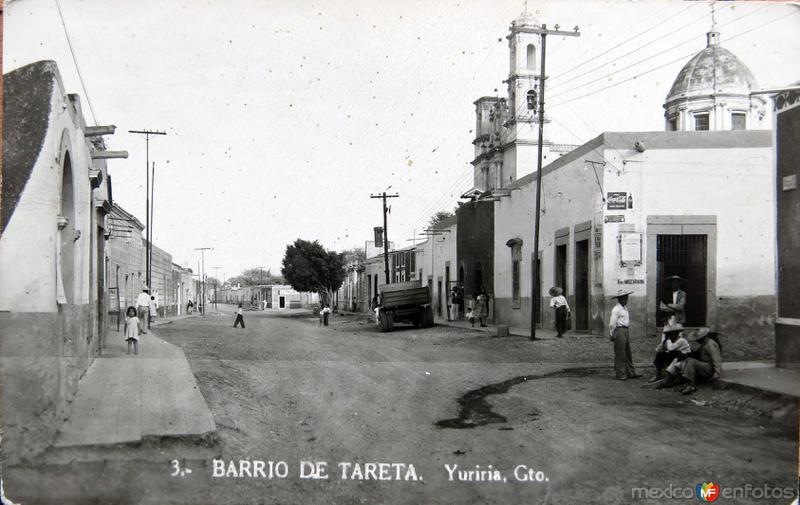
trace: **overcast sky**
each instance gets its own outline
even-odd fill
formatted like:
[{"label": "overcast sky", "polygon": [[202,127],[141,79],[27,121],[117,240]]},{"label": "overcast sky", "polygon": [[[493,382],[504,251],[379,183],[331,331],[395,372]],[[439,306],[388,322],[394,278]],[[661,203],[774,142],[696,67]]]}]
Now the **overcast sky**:
[{"label": "overcast sky", "polygon": [[[109,161],[115,201],[145,221],[145,142],[128,129],[159,129],[169,134],[151,141],[151,160],[156,161],[154,242],[171,253],[176,263],[197,266],[195,247],[214,247],[206,256],[206,266],[220,266],[229,278],[247,267],[263,265],[278,271],[286,244],[297,238],[316,239],[336,250],[362,245],[382,219],[380,203],[368,197],[389,187],[401,197],[391,201],[389,239],[404,245],[435,211],[453,209],[459,194],[471,187],[475,98],[504,93],[508,67],[508,24],[524,10],[523,1],[493,0],[407,1],[277,1],[59,0],[64,20],[86,89],[82,88],[54,0],[15,0],[5,6],[3,72],[41,59],[56,60],[68,92],[80,93],[88,124],[95,123],[86,99],[90,100],[97,124],[116,124],[118,134],[107,138],[110,148],[128,150],[129,159]],[[709,3],[587,1],[529,2],[529,10],[550,26],[581,27],[581,38],[548,38],[549,114],[553,118],[544,135],[557,143],[580,144],[605,131],[663,130],[663,100],[681,66],[704,46],[711,19]],[[722,43],[749,66],[762,88],[800,81],[800,7],[777,3],[718,2],[716,12]],[[599,89],[638,75],[635,79],[603,91]]]}]

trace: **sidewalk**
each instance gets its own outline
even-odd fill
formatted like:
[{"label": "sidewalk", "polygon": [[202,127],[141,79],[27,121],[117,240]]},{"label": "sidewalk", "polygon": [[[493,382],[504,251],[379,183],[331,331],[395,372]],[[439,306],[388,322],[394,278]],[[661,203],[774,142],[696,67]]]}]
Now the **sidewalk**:
[{"label": "sidewalk", "polygon": [[[102,356],[96,358],[80,382],[77,394],[71,405],[69,417],[57,435],[54,446],[59,447],[90,445],[102,445],[137,442],[147,437],[191,437],[202,438],[216,431],[215,423],[202,395],[183,351],[159,338],[151,331],[141,337],[138,355],[127,355],[122,333],[110,329]],[[172,322],[193,315],[162,319],[155,326]]]},{"label": "sidewalk", "polygon": [[[483,332],[493,336],[498,336],[498,327],[503,325],[488,324],[486,327],[481,327],[477,321],[474,327],[467,321],[449,321],[443,318],[436,317],[434,322],[438,325]],[[536,338],[545,340],[556,339],[556,330],[537,328],[536,333]],[[508,327],[509,336],[530,338],[530,328]],[[589,337],[598,337],[598,335],[594,335],[579,333],[575,333],[568,331],[564,337],[578,338]]]},{"label": "sidewalk", "polygon": [[723,363],[722,382],[728,384],[796,398],[800,397],[800,371],[782,368],[776,368],[772,361],[745,361],[738,362]]}]

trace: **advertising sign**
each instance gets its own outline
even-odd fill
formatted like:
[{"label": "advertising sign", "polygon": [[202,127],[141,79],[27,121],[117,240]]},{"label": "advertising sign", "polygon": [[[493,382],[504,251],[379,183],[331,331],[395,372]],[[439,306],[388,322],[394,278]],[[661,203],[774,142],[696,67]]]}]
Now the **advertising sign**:
[{"label": "advertising sign", "polygon": [[627,209],[627,204],[628,200],[627,196],[627,192],[608,192],[606,200],[608,210],[623,210]]}]

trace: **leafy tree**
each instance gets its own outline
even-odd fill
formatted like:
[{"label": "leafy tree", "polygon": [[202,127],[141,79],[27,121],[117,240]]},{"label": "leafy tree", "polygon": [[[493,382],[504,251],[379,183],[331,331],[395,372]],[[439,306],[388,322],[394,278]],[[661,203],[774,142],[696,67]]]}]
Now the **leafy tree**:
[{"label": "leafy tree", "polygon": [[320,296],[322,302],[328,304],[332,302],[334,293],[341,287],[345,276],[344,266],[345,262],[344,254],[327,250],[317,241],[309,241],[298,239],[293,243],[287,246],[283,260],[281,273],[292,288],[300,292],[317,292]]},{"label": "leafy tree", "polygon": [[232,285],[239,284],[243,286],[253,286],[261,284],[285,284],[285,280],[280,276],[276,276],[271,273],[271,269],[251,268],[244,271],[239,275],[230,278],[226,281]]},{"label": "leafy tree", "polygon": [[444,221],[451,218],[455,215],[453,212],[445,211],[439,211],[434,214],[431,218],[429,222],[429,228],[433,228]]},{"label": "leafy tree", "polygon": [[366,254],[363,248],[356,247],[342,252],[344,259],[345,263],[357,261],[362,263],[366,261]]}]

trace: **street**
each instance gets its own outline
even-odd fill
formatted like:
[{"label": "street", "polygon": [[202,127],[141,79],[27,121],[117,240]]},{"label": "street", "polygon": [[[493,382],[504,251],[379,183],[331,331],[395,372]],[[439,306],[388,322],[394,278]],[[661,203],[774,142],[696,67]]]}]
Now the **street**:
[{"label": "street", "polygon": [[[796,479],[790,468],[795,455],[795,406],[738,392],[704,389],[690,400],[674,391],[656,391],[642,386],[644,380],[615,382],[609,365],[610,350],[605,339],[581,337],[532,343],[523,338],[490,338],[482,333],[439,326],[424,330],[399,327],[394,333],[382,334],[364,315],[333,316],[331,326],[322,328],[308,310],[245,312],[246,329],[233,329],[233,308],[220,306],[219,312],[158,327],[157,335],[183,349],[217,425],[217,438],[201,441],[167,440],[135,446],[52,450],[43,461],[6,469],[6,494],[22,503],[600,503],[649,503],[632,498],[632,488],[691,487],[712,479],[723,487],[746,486],[790,487]],[[647,345],[640,345],[634,356],[637,362],[646,360]],[[328,473],[328,479],[301,478],[301,461],[306,477]],[[327,462],[327,472],[317,473],[316,462]],[[605,354],[592,355],[591,350],[605,349]]]}]

